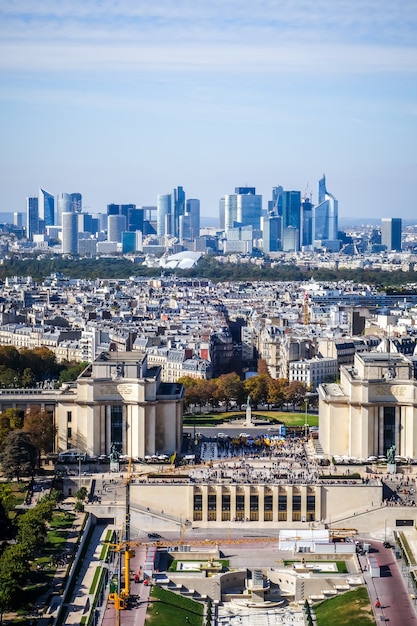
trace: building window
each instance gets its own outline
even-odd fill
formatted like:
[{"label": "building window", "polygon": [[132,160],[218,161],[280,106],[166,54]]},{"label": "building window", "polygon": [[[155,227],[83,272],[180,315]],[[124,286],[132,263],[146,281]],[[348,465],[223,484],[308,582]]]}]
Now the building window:
[{"label": "building window", "polygon": [[222,521],[230,521],[230,494],[223,494],[222,497]]},{"label": "building window", "polygon": [[301,495],[299,495],[293,494],[292,501],[293,512],[292,515],[292,521],[301,521]]},{"label": "building window", "polygon": [[287,521],[287,495],[279,495],[278,498],[278,521]]},{"label": "building window", "polygon": [[307,495],[307,521],[315,521],[315,495]]},{"label": "building window", "polygon": [[258,495],[251,495],[250,498],[250,521],[258,521],[259,517],[259,506]]},{"label": "building window", "polygon": [[200,494],[194,494],[194,508],[193,517],[194,521],[201,521],[202,519],[202,495]]},{"label": "building window", "polygon": [[111,406],[111,443],[116,446],[120,453],[123,449],[123,405],[117,405],[115,406]]},{"label": "building window", "polygon": [[216,521],[217,500],[216,495],[217,494],[209,494],[208,497],[208,521]]},{"label": "building window", "polygon": [[238,495],[237,493],[236,498],[236,520],[239,521],[243,521],[244,519],[245,499],[244,495]]},{"label": "building window", "polygon": [[67,439],[70,440],[72,439],[72,429],[73,428],[69,427],[67,429]]},{"label": "building window", "polygon": [[388,449],[395,445],[395,406],[389,407],[384,407],[383,438],[384,443],[383,454],[386,454]]},{"label": "building window", "polygon": [[67,414],[67,421],[68,423],[72,422],[72,411],[68,411]]},{"label": "building window", "polygon": [[264,521],[272,521],[273,519],[273,496],[271,495],[265,495],[264,498]]}]

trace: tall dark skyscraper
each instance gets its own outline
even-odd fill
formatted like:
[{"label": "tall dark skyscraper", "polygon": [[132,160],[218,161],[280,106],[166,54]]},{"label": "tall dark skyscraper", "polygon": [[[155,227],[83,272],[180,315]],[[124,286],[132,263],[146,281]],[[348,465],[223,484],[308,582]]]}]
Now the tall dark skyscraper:
[{"label": "tall dark skyscraper", "polygon": [[71,202],[73,211],[79,213],[82,211],[82,194],[77,192],[70,194]]},{"label": "tall dark skyscraper", "polygon": [[338,202],[334,196],[327,191],[325,176],[323,175],[318,184],[318,195],[319,203],[313,209],[313,241],[320,241],[328,243],[333,242],[336,244],[338,237]]},{"label": "tall dark skyscraper", "polygon": [[259,230],[262,213],[262,195],[256,194],[256,188],[252,187],[235,187],[235,194],[229,194],[224,196],[225,226],[226,233],[230,228],[239,227],[252,226],[254,230]]},{"label": "tall dark skyscraper", "polygon": [[402,250],[402,222],[401,218],[381,218],[381,243],[387,247],[387,251],[398,251],[398,252]]},{"label": "tall dark skyscraper", "polygon": [[267,253],[280,251],[282,247],[281,240],[282,217],[277,215],[269,215],[263,218],[263,251]]},{"label": "tall dark skyscraper", "polygon": [[39,233],[39,222],[38,201],[38,197],[29,197],[26,199],[27,209],[27,217],[26,221],[27,227],[27,239],[33,239],[33,235]]},{"label": "tall dark skyscraper", "polygon": [[54,222],[55,213],[54,209],[55,205],[54,196],[43,189],[39,188],[38,204],[39,220],[42,221],[44,226],[54,225],[55,221]]},{"label": "tall dark skyscraper", "polygon": [[182,186],[178,186],[178,187],[174,189],[172,195],[171,208],[171,217],[172,221],[171,228],[171,234],[175,237],[180,237],[180,217],[184,215],[186,206],[185,193]]},{"label": "tall dark skyscraper", "polygon": [[282,216],[282,197],[284,190],[282,186],[277,186],[272,188],[272,200],[268,200],[268,213],[271,215],[275,215]]},{"label": "tall dark skyscraper", "polygon": [[189,222],[189,239],[194,239],[199,237],[200,229],[200,199],[188,199],[186,202],[186,212],[184,216]]},{"label": "tall dark skyscraper", "polygon": [[301,246],[311,246],[313,241],[312,236],[312,226],[313,206],[309,198],[305,197],[302,201],[301,206]]},{"label": "tall dark skyscraper", "polygon": [[285,251],[299,250],[300,246],[301,214],[301,191],[283,191],[282,196],[282,226],[283,230],[282,241],[282,249]]}]

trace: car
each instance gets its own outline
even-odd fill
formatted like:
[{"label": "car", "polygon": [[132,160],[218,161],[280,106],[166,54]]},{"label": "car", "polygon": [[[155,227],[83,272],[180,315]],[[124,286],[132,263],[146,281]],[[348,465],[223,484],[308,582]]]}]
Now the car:
[{"label": "car", "polygon": [[217,433],[217,437],[220,438],[225,438],[228,436],[225,433],[221,432],[219,433]]}]

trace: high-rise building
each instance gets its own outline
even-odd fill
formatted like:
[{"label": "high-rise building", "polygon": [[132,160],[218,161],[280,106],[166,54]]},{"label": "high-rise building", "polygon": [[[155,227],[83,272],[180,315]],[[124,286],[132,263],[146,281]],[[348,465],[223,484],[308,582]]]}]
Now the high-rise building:
[{"label": "high-rise building", "polygon": [[77,192],[70,194],[71,202],[73,211],[79,213],[82,211],[82,194]]},{"label": "high-rise building", "polygon": [[112,203],[107,205],[107,215],[118,215],[119,213],[119,206],[121,205]]},{"label": "high-rise building", "polygon": [[13,215],[13,225],[19,229],[21,229],[23,226],[23,214],[20,212],[14,212]]},{"label": "high-rise building", "polygon": [[402,251],[402,218],[381,218],[381,241],[382,245],[386,246],[387,251]]},{"label": "high-rise building", "polygon": [[172,194],[171,209],[171,217],[172,221],[171,226],[171,234],[175,237],[179,238],[179,231],[180,217],[184,215],[186,206],[185,193],[182,186],[178,186],[178,187],[174,189]]},{"label": "high-rise building", "polygon": [[313,232],[313,241],[320,241],[325,246],[338,249],[337,243],[338,239],[338,202],[334,196],[327,191],[326,186],[325,175],[318,182],[318,204],[313,209],[313,218],[312,222]]},{"label": "high-rise building", "polygon": [[224,202],[225,224],[225,229],[226,233],[230,228],[234,228],[237,224],[237,194],[228,194],[224,196]]},{"label": "high-rise building", "polygon": [[266,253],[276,252],[282,249],[282,217],[274,214],[263,218],[263,251]]},{"label": "high-rise building", "polygon": [[108,235],[107,240],[113,242],[122,243],[122,233],[126,231],[126,217],[121,214],[114,215],[112,214],[108,216]]},{"label": "high-rise building", "polygon": [[312,225],[313,213],[313,204],[309,198],[305,197],[302,201],[301,206],[301,246],[311,246],[313,241]]},{"label": "high-rise building", "polygon": [[241,226],[252,226],[253,230],[260,230],[260,224],[262,213],[262,196],[257,194],[255,187],[235,187],[235,194],[229,194],[224,196],[224,223],[226,234],[229,229]]},{"label": "high-rise building", "polygon": [[78,254],[78,216],[74,211],[62,213],[61,217],[62,223],[62,254]]},{"label": "high-rise building", "polygon": [[107,216],[114,215],[121,215],[125,217],[126,221],[126,226],[125,230],[128,231],[133,232],[137,230],[143,230],[143,208],[138,209],[135,204],[116,204],[112,203],[107,205]]},{"label": "high-rise building", "polygon": [[284,190],[282,186],[277,186],[272,188],[272,200],[268,200],[268,213],[271,215],[275,215],[282,216],[282,197]]},{"label": "high-rise building", "polygon": [[256,188],[246,187],[244,188],[236,188],[234,192],[237,192],[237,220],[240,226],[252,226],[253,230],[260,230],[260,224],[262,213],[262,195],[256,194]]},{"label": "high-rise building", "polygon": [[200,199],[188,199],[186,202],[186,211],[185,215],[189,217],[190,225],[190,239],[194,239],[198,237],[200,233]]},{"label": "high-rise building", "polygon": [[301,215],[301,191],[283,191],[280,195],[280,200],[282,200],[282,227],[283,231],[282,236],[282,249],[285,251],[298,251],[300,247]]},{"label": "high-rise building", "polygon": [[73,212],[73,203],[70,194],[66,193],[61,193],[57,195],[56,202],[56,206],[55,225],[62,225],[62,214],[65,213]]},{"label": "high-rise building", "polygon": [[143,208],[137,208],[136,205],[129,205],[127,216],[127,230],[130,232],[143,231],[144,213]]},{"label": "high-rise building", "polygon": [[157,196],[157,236],[172,235],[171,226],[171,202],[172,198],[170,194],[163,194]]},{"label": "high-rise building", "polygon": [[29,239],[33,239],[33,235],[39,233],[39,222],[38,201],[38,197],[29,197],[26,199],[27,211],[27,217],[26,221],[27,237]]},{"label": "high-rise building", "polygon": [[43,222],[43,227],[54,225],[54,204],[54,196],[44,190],[40,188],[38,198],[38,206],[39,220]]},{"label": "high-rise building", "polygon": [[219,204],[219,228],[222,232],[223,231],[225,230],[225,199],[224,197],[220,199]]}]

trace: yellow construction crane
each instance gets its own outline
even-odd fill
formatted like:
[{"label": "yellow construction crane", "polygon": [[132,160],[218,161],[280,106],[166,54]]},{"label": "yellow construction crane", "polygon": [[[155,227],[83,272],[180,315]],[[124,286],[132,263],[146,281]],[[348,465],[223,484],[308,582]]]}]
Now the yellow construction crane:
[{"label": "yellow construction crane", "polygon": [[117,552],[123,553],[124,561],[124,586],[121,585],[121,579],[122,559],[119,557],[118,591],[114,591],[109,594],[109,600],[114,602],[116,613],[116,626],[120,626],[120,610],[126,609],[130,594],[130,559],[134,557],[135,553],[130,544],[130,493],[131,471],[131,458],[129,458],[127,472],[127,476],[125,481],[126,493],[126,506],[124,530],[125,538],[121,538],[117,544],[111,544]]}]

